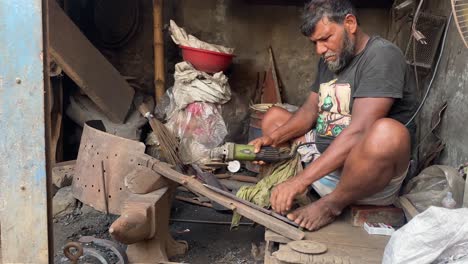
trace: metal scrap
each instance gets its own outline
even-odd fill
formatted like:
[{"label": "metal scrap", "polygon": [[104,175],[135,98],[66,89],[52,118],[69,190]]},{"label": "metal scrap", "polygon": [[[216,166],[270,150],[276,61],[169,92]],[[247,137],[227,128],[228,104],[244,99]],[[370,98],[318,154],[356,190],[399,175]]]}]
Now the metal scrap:
[{"label": "metal scrap", "polygon": [[143,154],[145,150],[145,145],[139,142],[115,136],[102,131],[98,128],[103,128],[102,122],[87,122],[84,127],[75,168],[75,176],[73,180],[72,187],[73,196],[84,203],[102,212],[108,212],[112,214],[120,214],[121,206],[124,201],[128,198],[129,194],[124,185],[124,179],[139,164],[134,157],[139,154]]},{"label": "metal scrap", "polygon": [[127,255],[123,249],[116,243],[112,241],[103,239],[96,238],[92,236],[84,236],[79,239],[79,242],[84,243],[93,243],[99,246],[101,246],[111,250],[118,258],[119,260],[120,261],[115,264],[125,264],[129,263]]}]

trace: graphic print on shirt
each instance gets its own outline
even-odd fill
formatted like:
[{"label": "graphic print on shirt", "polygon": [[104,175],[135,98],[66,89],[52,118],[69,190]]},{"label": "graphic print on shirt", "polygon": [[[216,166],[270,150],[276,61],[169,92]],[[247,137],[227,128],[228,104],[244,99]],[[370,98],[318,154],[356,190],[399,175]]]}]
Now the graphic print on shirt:
[{"label": "graphic print on shirt", "polygon": [[351,88],[349,84],[340,84],[336,83],[337,79],[336,79],[326,83],[321,83],[319,91],[319,114],[316,126],[316,131],[319,136],[328,137],[336,137],[347,127],[348,127],[351,121],[350,105],[351,95]]}]

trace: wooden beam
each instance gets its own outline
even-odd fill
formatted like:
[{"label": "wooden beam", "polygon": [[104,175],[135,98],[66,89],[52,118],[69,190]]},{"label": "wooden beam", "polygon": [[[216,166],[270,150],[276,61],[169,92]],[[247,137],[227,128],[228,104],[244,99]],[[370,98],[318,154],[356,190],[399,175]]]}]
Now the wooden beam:
[{"label": "wooden beam", "polygon": [[49,49],[50,53],[58,64],[62,67],[65,72],[113,122],[120,123],[124,122],[133,100],[134,91],[120,74],[113,66],[91,43],[80,31],[79,29],[64,12],[54,0],[49,0],[49,22],[50,20]]},{"label": "wooden beam", "polygon": [[50,135],[46,127],[45,120],[51,120],[47,117],[49,108],[46,102],[49,90],[45,82],[48,78],[48,70],[43,67],[48,60],[43,53],[47,51],[45,44],[47,28],[46,18],[42,12],[47,9],[46,2],[41,0],[17,0],[15,1],[2,1],[0,11],[0,38],[3,42],[0,46],[0,109],[0,140],[0,223],[1,263],[48,263],[52,263],[54,254],[50,251],[53,247],[52,238],[52,226],[48,213],[48,179],[50,175],[46,135]]}]

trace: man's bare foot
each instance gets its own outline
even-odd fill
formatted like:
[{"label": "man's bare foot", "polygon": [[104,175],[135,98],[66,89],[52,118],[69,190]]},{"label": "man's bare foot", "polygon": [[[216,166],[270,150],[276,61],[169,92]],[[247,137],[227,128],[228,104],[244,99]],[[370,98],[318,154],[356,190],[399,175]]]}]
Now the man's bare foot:
[{"label": "man's bare foot", "polygon": [[340,212],[332,209],[323,198],[309,205],[300,208],[287,215],[289,219],[295,222],[302,227],[307,229],[310,231],[315,231],[328,224],[331,223]]}]

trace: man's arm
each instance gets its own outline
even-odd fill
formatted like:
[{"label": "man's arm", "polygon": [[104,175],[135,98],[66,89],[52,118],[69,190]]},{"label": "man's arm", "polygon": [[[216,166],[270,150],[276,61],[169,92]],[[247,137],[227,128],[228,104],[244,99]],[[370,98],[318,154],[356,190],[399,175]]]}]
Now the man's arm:
[{"label": "man's arm", "polygon": [[292,139],[299,137],[303,135],[310,130],[313,125],[317,119],[318,115],[318,102],[319,98],[317,93],[311,92],[307,99],[304,103],[292,116],[285,124],[279,127],[275,130],[269,135],[265,135],[257,139],[253,140],[250,144],[254,145],[256,151],[259,151],[262,146],[270,145],[275,146],[287,142]]},{"label": "man's arm", "polygon": [[270,201],[274,210],[278,212],[284,213],[290,210],[293,200],[295,196],[302,193],[314,182],[326,175],[343,166],[346,159],[349,153],[352,149],[363,137],[376,120],[387,116],[394,101],[394,98],[356,98],[353,105],[352,120],[350,126],[345,129],[332,143],[323,154],[300,174],[278,186],[273,191]]},{"label": "man's arm", "polygon": [[302,136],[310,130],[313,125],[316,121],[318,116],[318,102],[319,98],[317,93],[311,91],[311,93],[305,102],[291,118],[282,126],[277,129],[270,135],[276,144],[283,143],[295,138]]}]

